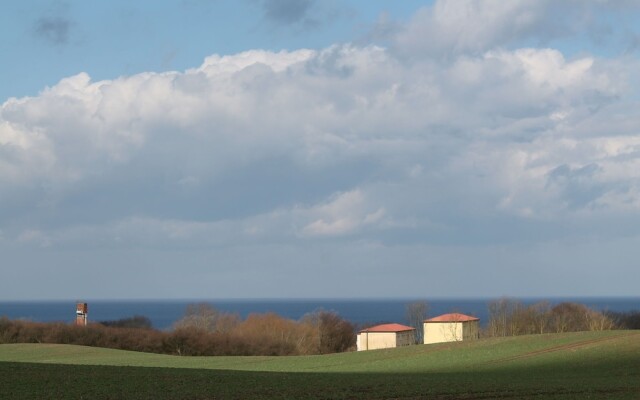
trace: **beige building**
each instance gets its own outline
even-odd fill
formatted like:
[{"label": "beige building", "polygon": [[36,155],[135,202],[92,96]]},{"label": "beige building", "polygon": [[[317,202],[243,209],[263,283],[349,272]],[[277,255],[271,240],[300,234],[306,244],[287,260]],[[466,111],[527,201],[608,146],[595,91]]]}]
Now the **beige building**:
[{"label": "beige building", "polygon": [[479,338],[479,318],[457,313],[450,314],[446,314],[424,321],[424,344],[470,340]]},{"label": "beige building", "polygon": [[393,348],[415,344],[415,328],[399,324],[394,323],[390,324],[385,324],[372,327],[360,331],[357,336],[357,351],[389,348]]}]

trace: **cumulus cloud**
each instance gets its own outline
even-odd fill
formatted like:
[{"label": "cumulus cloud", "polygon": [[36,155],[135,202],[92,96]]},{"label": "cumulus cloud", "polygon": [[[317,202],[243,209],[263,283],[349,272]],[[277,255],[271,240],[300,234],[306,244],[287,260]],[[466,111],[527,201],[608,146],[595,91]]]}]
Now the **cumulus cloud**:
[{"label": "cumulus cloud", "polygon": [[[384,216],[384,208],[372,209],[367,204],[363,194],[359,189],[354,191],[340,194],[331,199],[328,203],[316,206],[303,212],[306,214],[306,219],[310,219],[310,222],[303,227],[301,233],[306,236],[340,236],[353,233],[362,228],[378,223]],[[301,210],[297,210],[299,215]]]},{"label": "cumulus cloud", "polygon": [[490,48],[504,44],[533,32],[535,27],[546,17],[545,11],[550,3],[546,1],[532,1],[524,0],[504,2],[498,0],[480,1],[473,0],[451,1],[444,1],[440,0],[432,7],[425,7],[417,13],[403,31],[397,36],[397,45],[406,52],[437,55],[469,53],[477,54]]},{"label": "cumulus cloud", "polygon": [[[26,267],[11,272],[18,278],[32,277],[45,262],[52,280],[59,270],[72,274],[80,263],[95,265],[109,286],[129,296],[153,275],[175,282],[192,296],[236,295],[238,286],[262,296],[282,295],[278,279],[294,289],[284,295],[366,295],[390,282],[406,285],[406,276],[420,277],[409,283],[411,292],[422,296],[430,278],[442,281],[479,283],[487,296],[506,286],[534,296],[541,291],[523,287],[522,280],[555,292],[578,281],[587,293],[605,293],[598,283],[611,274],[600,267],[615,261],[620,277],[634,274],[637,232],[640,217],[640,124],[637,74],[640,64],[632,51],[616,56],[565,51],[553,45],[556,38],[596,36],[611,19],[592,19],[593,13],[635,12],[635,3],[606,2],[494,1],[439,1],[416,14],[407,24],[390,21],[377,33],[387,45],[338,44],[319,50],[270,51],[253,50],[231,55],[212,55],[186,71],[148,72],[100,81],[83,72],[64,78],[35,96],[7,99],[0,107],[0,247],[4,257]],[[314,2],[301,2],[280,16],[295,25],[308,18]],[[633,279],[619,279],[614,282],[631,294]],[[123,272],[130,278],[131,290],[119,286]],[[321,283],[332,282],[330,293]]]},{"label": "cumulus cloud", "polygon": [[[536,224],[551,233],[564,220],[601,218],[612,214],[636,217],[639,205],[638,148],[637,88],[628,84],[639,63],[584,55],[568,58],[556,48],[504,47],[511,38],[534,34],[549,12],[550,2],[441,1],[417,14],[398,35],[391,47],[336,45],[320,50],[272,51],[254,50],[232,55],[207,57],[201,65],[182,72],[150,72],[95,82],[86,72],[68,77],[34,97],[7,100],[0,108],[0,212],[5,241],[53,246],[87,242],[107,245],[122,243],[222,246],[233,243],[302,242],[335,238],[390,243],[406,240],[428,243],[514,240],[518,234],[490,238],[482,232],[501,224]],[[299,3],[293,19],[305,14],[312,3]],[[284,3],[267,2],[275,13]],[[408,60],[400,48],[420,56]]]},{"label": "cumulus cloud", "polygon": [[[615,40],[629,44],[628,31],[620,33],[616,28],[616,24],[624,25],[625,14],[637,12],[640,8],[638,2],[592,1],[583,1],[573,0],[561,2],[545,0],[519,0],[506,2],[497,0],[480,1],[476,0],[437,0],[433,6],[425,7],[416,13],[408,24],[393,30],[390,37],[395,51],[407,58],[433,57],[450,59],[462,54],[472,54],[477,55],[496,47],[517,48],[524,45],[547,46],[555,40],[578,37],[602,47],[621,47]],[[377,25],[376,30],[391,25],[384,23]],[[622,45],[621,51],[625,51],[625,45]]]}]

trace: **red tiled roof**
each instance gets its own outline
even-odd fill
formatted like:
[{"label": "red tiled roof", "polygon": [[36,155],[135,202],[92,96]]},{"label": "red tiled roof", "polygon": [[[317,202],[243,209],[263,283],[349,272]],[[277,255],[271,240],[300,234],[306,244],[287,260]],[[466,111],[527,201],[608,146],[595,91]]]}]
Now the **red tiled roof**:
[{"label": "red tiled roof", "polygon": [[474,317],[463,314],[457,313],[449,313],[432,318],[425,321],[426,322],[457,322],[478,321],[479,318]]},{"label": "red tiled roof", "polygon": [[364,329],[359,332],[400,332],[412,330],[415,330],[415,328],[395,323],[391,323],[389,324],[385,324],[379,325]]}]

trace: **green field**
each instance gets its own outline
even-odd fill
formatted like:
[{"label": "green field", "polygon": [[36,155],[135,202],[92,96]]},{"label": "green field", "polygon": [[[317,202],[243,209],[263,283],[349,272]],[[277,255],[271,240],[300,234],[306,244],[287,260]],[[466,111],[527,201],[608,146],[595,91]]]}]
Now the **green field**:
[{"label": "green field", "polygon": [[476,342],[412,346],[399,349],[300,357],[182,357],[63,345],[31,344],[16,344],[0,345],[0,399],[74,398],[79,399],[122,399],[133,398],[156,399],[404,399],[585,399],[593,398],[640,399],[640,331],[608,331],[528,336],[480,340]]}]

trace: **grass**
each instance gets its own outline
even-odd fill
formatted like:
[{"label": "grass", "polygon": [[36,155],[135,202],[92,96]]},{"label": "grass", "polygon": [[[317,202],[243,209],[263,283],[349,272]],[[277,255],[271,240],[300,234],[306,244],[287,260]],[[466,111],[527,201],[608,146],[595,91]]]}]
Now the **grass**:
[{"label": "grass", "polygon": [[412,346],[396,349],[306,357],[180,357],[74,346],[33,344],[0,345],[0,398],[21,399],[43,398],[142,399],[398,399],[491,399],[495,398],[530,399],[582,399],[591,398],[640,399],[640,331],[611,331],[549,335],[538,335],[460,343]]}]

